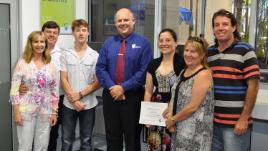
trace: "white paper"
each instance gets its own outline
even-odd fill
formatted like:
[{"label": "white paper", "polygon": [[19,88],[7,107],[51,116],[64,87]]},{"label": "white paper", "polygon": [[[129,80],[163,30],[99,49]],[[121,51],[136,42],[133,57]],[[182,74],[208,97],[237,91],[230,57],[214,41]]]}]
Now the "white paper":
[{"label": "white paper", "polygon": [[167,103],[151,102],[146,102],[142,101],[141,103],[141,107],[139,123],[141,124],[145,124],[159,126],[166,126],[165,123],[165,118],[161,115],[168,106],[168,104]]}]

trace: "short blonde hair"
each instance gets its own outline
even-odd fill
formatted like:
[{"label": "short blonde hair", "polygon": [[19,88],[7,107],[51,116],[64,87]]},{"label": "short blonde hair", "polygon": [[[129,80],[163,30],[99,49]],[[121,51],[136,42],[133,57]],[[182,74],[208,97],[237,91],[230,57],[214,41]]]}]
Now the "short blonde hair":
[{"label": "short blonde hair", "polygon": [[201,62],[201,64],[206,68],[210,68],[208,67],[207,58],[207,51],[208,45],[209,45],[205,39],[197,37],[189,37],[185,44],[185,46],[189,44],[193,44],[192,45],[195,49],[199,55],[204,55],[204,57]]},{"label": "short blonde hair", "polygon": [[46,65],[47,64],[50,63],[51,59],[50,53],[48,52],[47,45],[47,40],[43,32],[39,31],[34,31],[30,33],[28,37],[27,41],[23,54],[23,59],[24,59],[26,63],[30,63],[33,57],[33,51],[34,51],[32,47],[32,42],[38,38],[39,37],[43,38],[45,41],[45,49],[43,53],[43,57]]}]

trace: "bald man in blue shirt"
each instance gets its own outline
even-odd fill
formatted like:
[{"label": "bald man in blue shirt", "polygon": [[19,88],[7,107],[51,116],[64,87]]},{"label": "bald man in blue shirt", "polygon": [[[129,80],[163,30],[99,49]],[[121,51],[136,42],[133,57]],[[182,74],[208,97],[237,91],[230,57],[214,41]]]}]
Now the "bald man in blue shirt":
[{"label": "bald man in blue shirt", "polygon": [[[140,106],[144,93],[145,75],[148,63],[152,60],[152,50],[149,41],[145,38],[133,32],[135,21],[133,13],[128,8],[121,8],[115,15],[115,26],[119,34],[108,38],[102,45],[96,67],[96,74],[99,81],[104,89],[103,94],[103,109],[105,125],[107,145],[107,151],[123,151],[123,139],[124,137],[126,151],[140,151],[140,137],[141,125],[138,124],[140,110]],[[124,56],[123,71],[119,72],[118,65],[121,56]],[[120,53],[123,46],[125,49],[124,53]],[[120,82],[117,80],[119,76],[122,77]]]}]

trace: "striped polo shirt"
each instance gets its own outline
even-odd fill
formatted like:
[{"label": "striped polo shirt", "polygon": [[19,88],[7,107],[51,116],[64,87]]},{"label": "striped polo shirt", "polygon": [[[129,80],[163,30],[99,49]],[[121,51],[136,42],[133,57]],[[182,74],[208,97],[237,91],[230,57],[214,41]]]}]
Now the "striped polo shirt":
[{"label": "striped polo shirt", "polygon": [[[214,86],[215,107],[214,112],[214,124],[218,126],[225,127],[234,127],[242,112],[244,104],[247,88],[247,80],[251,78],[259,78],[260,74],[256,56],[255,52],[253,47],[248,44],[239,41],[235,41],[230,47],[226,48],[223,52],[219,52],[216,45],[214,45],[208,48],[208,62],[213,72]],[[253,119],[249,119],[250,124]]]}]

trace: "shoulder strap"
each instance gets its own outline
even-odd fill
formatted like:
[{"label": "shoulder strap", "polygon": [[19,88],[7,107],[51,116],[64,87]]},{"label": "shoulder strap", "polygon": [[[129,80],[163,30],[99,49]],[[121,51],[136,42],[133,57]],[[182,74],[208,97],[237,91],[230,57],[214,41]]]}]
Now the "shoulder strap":
[{"label": "shoulder strap", "polygon": [[176,87],[175,92],[173,103],[173,115],[177,114],[176,113],[177,107],[178,94],[180,86],[180,84],[184,81],[185,81],[190,78],[196,75],[201,71],[207,69],[204,67],[200,69],[190,76],[185,78],[184,75],[183,77],[185,71],[184,69],[180,76],[179,81]]}]

